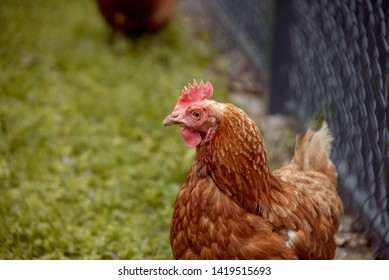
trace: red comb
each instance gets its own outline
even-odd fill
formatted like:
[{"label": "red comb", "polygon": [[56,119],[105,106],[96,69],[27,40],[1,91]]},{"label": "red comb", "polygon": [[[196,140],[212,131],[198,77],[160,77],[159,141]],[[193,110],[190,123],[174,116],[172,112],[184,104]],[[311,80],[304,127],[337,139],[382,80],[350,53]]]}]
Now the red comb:
[{"label": "red comb", "polygon": [[199,85],[197,84],[196,80],[194,80],[193,85],[189,84],[182,90],[182,94],[179,98],[177,104],[174,109],[174,110],[178,110],[184,107],[186,107],[192,103],[196,102],[201,101],[213,95],[213,88],[210,82],[207,82],[205,85],[202,80]]}]

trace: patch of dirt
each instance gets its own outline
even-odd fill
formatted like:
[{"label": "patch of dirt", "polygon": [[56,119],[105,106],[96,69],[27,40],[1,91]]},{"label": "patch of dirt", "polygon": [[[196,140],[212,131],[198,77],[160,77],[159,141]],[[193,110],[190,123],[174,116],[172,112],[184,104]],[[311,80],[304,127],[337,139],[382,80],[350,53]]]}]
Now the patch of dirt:
[{"label": "patch of dirt", "polygon": [[335,259],[350,260],[369,260],[373,259],[371,246],[368,241],[361,232],[353,229],[354,219],[352,216],[346,215],[342,217],[340,226],[336,235],[336,241],[338,246]]}]

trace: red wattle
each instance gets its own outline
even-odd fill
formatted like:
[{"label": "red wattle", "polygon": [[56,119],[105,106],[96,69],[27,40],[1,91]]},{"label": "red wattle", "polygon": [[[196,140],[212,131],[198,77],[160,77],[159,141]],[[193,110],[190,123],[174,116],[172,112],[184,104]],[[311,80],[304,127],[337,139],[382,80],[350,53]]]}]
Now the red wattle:
[{"label": "red wattle", "polygon": [[187,145],[191,147],[195,147],[199,145],[202,139],[201,138],[200,134],[197,132],[185,127],[182,127],[181,132],[181,134],[183,138]]}]

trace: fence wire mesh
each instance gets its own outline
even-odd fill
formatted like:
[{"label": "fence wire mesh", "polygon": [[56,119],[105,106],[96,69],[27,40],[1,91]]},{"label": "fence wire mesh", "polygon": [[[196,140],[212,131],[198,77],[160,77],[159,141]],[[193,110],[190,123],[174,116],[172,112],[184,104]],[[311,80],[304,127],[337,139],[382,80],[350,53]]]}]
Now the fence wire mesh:
[{"label": "fence wire mesh", "polygon": [[270,112],[292,112],[306,122],[316,115],[324,115],[335,137],[332,157],[337,167],[339,175],[339,190],[347,211],[355,216],[363,225],[366,235],[374,245],[374,256],[378,258],[389,259],[389,131],[389,114],[388,97],[389,65],[388,0],[322,0],[318,1],[300,0],[283,1],[257,0],[236,1],[230,0],[199,1],[208,7],[216,17],[217,24],[230,33],[237,43],[248,55],[259,72],[271,76]]},{"label": "fence wire mesh", "polygon": [[363,222],[368,235],[373,240],[376,247],[375,254],[377,258],[389,258],[389,224],[388,207],[389,183],[388,179],[389,165],[389,142],[388,71],[389,67],[388,30],[388,3],[383,1],[313,1],[295,0],[293,4],[293,24],[289,27],[290,36],[291,64],[287,67],[289,94],[287,106],[303,119],[307,119],[318,113],[324,114],[335,137],[333,158],[339,172],[340,192],[347,210],[351,212]]}]

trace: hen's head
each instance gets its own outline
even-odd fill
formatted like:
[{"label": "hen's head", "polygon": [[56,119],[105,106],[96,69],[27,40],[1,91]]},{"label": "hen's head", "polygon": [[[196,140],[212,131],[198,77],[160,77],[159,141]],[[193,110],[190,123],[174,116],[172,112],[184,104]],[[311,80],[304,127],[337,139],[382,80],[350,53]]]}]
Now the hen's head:
[{"label": "hen's head", "polygon": [[212,137],[216,129],[218,121],[218,117],[224,105],[208,99],[213,93],[213,86],[208,81],[205,85],[201,80],[199,86],[194,79],[193,85],[190,84],[182,90],[182,94],[179,99],[172,113],[164,119],[163,124],[164,126],[175,125],[179,125],[182,127],[181,134],[186,143],[191,147],[195,147],[210,140]]}]

